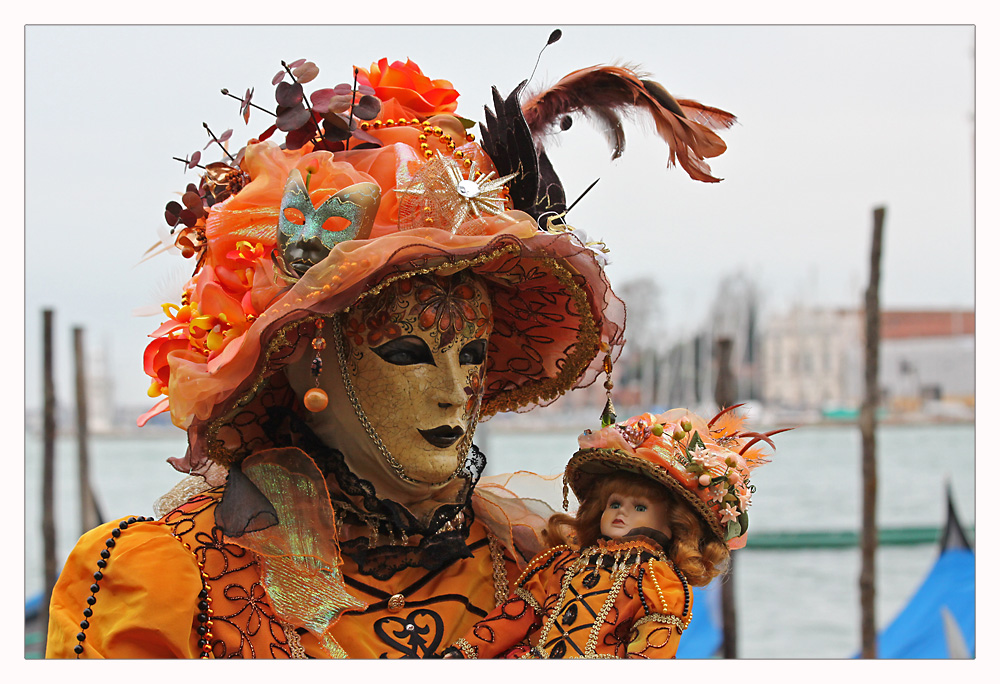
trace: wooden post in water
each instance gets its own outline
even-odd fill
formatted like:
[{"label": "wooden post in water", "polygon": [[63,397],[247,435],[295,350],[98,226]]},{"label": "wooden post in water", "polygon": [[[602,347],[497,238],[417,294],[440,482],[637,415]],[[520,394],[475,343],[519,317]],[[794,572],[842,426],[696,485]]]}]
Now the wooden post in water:
[{"label": "wooden post in water", "polygon": [[[737,659],[737,632],[734,583],[736,557],[731,554],[729,568],[721,579],[722,645],[722,658]],[[715,342],[716,370],[716,378],[714,398],[720,409],[732,406],[736,403],[736,379],[731,366],[731,355],[734,341],[727,337],[718,337]]]},{"label": "wooden post in water", "polygon": [[76,429],[78,452],[78,486],[80,502],[80,514],[81,534],[99,525],[96,504],[90,482],[88,444],[89,440],[87,398],[86,369],[84,347],[84,330],[79,327],[74,327],[73,331],[75,371],[76,409]]},{"label": "wooden post in water", "polygon": [[46,308],[43,312],[43,463],[42,476],[42,530],[43,544],[44,590],[39,622],[43,634],[47,633],[49,603],[57,575],[55,551],[56,541],[54,498],[55,441],[56,433],[56,402],[54,385],[53,350],[53,311]]},{"label": "wooden post in water", "polygon": [[883,228],[885,208],[880,206],[874,210],[874,222],[870,261],[870,281],[865,296],[865,367],[864,371],[865,389],[859,418],[862,441],[862,479],[863,485],[862,508],[860,592],[861,606],[861,657],[871,659],[877,658],[875,606],[875,562],[878,543],[876,516],[877,487],[876,448],[875,430],[877,421],[876,414],[880,397],[878,378],[880,335],[880,318],[879,289]]}]

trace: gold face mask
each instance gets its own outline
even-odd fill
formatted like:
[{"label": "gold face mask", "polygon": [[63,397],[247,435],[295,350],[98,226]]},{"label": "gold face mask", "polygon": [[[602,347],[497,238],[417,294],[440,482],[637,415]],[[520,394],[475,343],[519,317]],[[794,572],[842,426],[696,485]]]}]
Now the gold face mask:
[{"label": "gold face mask", "polygon": [[488,337],[492,329],[492,309],[488,293],[482,284],[461,272],[451,276],[419,276],[395,282],[370,299],[363,301],[348,314],[343,326],[345,379],[357,398],[360,417],[383,454],[404,479],[431,484],[446,482],[459,471],[472,440],[482,398]]}]

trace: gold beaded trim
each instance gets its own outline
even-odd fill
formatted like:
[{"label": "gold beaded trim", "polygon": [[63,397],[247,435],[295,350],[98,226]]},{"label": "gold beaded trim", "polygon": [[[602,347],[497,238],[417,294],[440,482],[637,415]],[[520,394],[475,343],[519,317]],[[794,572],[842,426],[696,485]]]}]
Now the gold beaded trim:
[{"label": "gold beaded trim", "polygon": [[478,659],[478,649],[464,638],[460,638],[455,642],[454,646],[460,649],[467,659]]},{"label": "gold beaded trim", "polygon": [[519,598],[523,600],[535,610],[537,614],[542,614],[542,608],[533,595],[527,590],[522,587],[518,587],[514,590],[514,594]]},{"label": "gold beaded trim", "polygon": [[558,546],[552,547],[532,558],[528,565],[516,581],[516,586],[521,586],[523,583],[534,570],[554,554],[572,548],[568,545],[564,544]]},{"label": "gold beaded trim", "polygon": [[[440,143],[444,146],[458,158],[463,159],[463,163],[467,166],[471,166],[472,161],[464,158],[464,153],[456,150],[456,144],[451,135],[445,132],[441,127],[430,125],[428,121],[421,121],[416,118],[398,120],[388,119],[384,121],[377,119],[370,122],[362,122],[359,127],[362,131],[377,130],[384,128],[403,126],[422,126],[422,131],[418,138],[421,150],[425,157],[429,158],[434,155],[427,141],[435,137],[440,139]],[[465,142],[474,142],[475,134],[467,133],[465,137]]]},{"label": "gold beaded trim", "polygon": [[652,622],[675,625],[681,633],[686,628],[687,624],[675,615],[667,615],[656,613],[645,615],[633,624],[633,630],[648,622]]},{"label": "gold beaded trim", "polygon": [[[688,606],[688,611],[683,621],[679,623],[680,630],[685,630],[693,617],[693,602],[689,592],[688,584],[685,577],[681,573],[671,562],[670,565],[681,581],[684,589],[685,597],[685,601]],[[651,558],[648,563],[647,575],[652,579],[661,607],[666,605],[659,583],[653,571],[653,563]],[[674,618],[680,621],[680,618]]]},{"label": "gold beaded trim", "polygon": [[594,620],[584,650],[584,658],[597,658],[596,648],[601,629],[607,617],[614,605],[622,590],[625,580],[630,574],[628,567],[620,567],[612,573],[612,586],[603,605]]},{"label": "gold beaded trim", "polygon": [[284,631],[291,653],[292,659],[307,659],[306,653],[301,641],[301,638],[294,626],[284,622],[278,621]]},{"label": "gold beaded trim", "polygon": [[538,646],[535,650],[537,655],[543,658],[549,657],[543,648],[548,639],[548,635],[564,606],[570,585],[575,576],[585,567],[591,554],[584,552],[565,572],[561,585],[559,594],[551,612],[546,618],[538,637]]},{"label": "gold beaded trim", "polygon": [[506,601],[510,594],[510,588],[503,553],[503,548],[498,539],[492,534],[487,531],[487,538],[489,546],[491,561],[493,569],[493,577],[495,593],[495,606],[500,606]]},{"label": "gold beaded trim", "polygon": [[496,259],[505,254],[519,254],[521,250],[519,244],[509,244],[472,258],[443,263],[432,267],[425,267],[395,274],[386,277],[373,287],[359,295],[353,304],[345,308],[344,313],[348,312],[362,300],[368,297],[376,295],[386,287],[397,281],[404,280],[420,275],[428,275],[442,270],[457,271],[473,267]]}]

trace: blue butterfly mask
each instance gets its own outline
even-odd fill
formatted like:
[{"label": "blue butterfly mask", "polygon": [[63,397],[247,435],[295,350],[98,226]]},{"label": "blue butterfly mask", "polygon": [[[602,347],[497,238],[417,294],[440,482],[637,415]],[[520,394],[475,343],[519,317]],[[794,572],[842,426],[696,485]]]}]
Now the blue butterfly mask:
[{"label": "blue butterfly mask", "polygon": [[[365,239],[369,237],[381,199],[381,191],[377,183],[363,182],[346,187],[328,198],[315,208],[302,175],[298,169],[293,169],[286,182],[279,215],[277,243],[274,261],[281,272],[289,279],[298,280],[310,267],[324,259],[336,245],[347,240]],[[323,226],[332,216],[348,220],[348,226],[338,230],[329,229]]]}]

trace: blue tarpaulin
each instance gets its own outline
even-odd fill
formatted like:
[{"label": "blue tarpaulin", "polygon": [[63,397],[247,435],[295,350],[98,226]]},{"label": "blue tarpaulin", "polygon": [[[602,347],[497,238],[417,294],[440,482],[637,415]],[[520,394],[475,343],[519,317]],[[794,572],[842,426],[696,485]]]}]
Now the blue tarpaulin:
[{"label": "blue tarpaulin", "polygon": [[693,592],[693,615],[691,623],[681,636],[677,654],[677,659],[704,659],[716,656],[722,643],[721,604],[720,582],[716,580],[706,587],[694,587]]},{"label": "blue tarpaulin", "polygon": [[903,610],[878,638],[878,657],[885,659],[938,659],[975,657],[975,556],[972,550],[953,547],[943,552],[923,583]]}]

